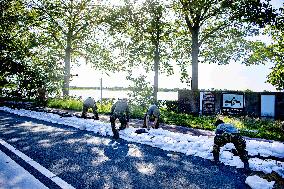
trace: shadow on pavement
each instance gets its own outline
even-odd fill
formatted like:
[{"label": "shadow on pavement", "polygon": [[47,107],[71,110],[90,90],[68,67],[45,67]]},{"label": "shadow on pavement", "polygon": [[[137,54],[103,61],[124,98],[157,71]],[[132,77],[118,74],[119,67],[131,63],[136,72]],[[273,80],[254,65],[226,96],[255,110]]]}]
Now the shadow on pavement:
[{"label": "shadow on pavement", "polygon": [[0,111],[0,137],[10,144],[76,188],[182,188],[248,188],[244,182],[247,176],[244,172],[233,167],[223,165],[217,166],[210,161],[197,157],[165,151],[160,149],[141,144],[128,142],[122,139],[114,140],[110,137],[105,137],[86,131],[81,131],[77,129],[63,125],[55,124],[24,117],[17,116]]}]

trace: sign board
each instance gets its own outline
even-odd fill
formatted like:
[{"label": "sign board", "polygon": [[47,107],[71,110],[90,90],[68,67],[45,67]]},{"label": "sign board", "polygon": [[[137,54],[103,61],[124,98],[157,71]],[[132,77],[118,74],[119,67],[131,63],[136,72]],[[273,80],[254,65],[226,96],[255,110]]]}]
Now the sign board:
[{"label": "sign board", "polygon": [[215,96],[210,92],[205,92],[203,93],[202,104],[202,114],[206,115],[210,114],[214,114],[215,112]]},{"label": "sign board", "polygon": [[227,93],[229,94],[223,94],[223,106],[221,107],[226,108],[244,108],[244,95],[238,94],[231,94]]},{"label": "sign board", "polygon": [[275,117],[275,95],[261,95],[261,116],[270,117]]},{"label": "sign board", "polygon": [[231,93],[223,93],[222,96],[222,111],[223,113],[234,114],[239,114],[243,113],[245,101],[244,103],[244,96],[243,94]]}]

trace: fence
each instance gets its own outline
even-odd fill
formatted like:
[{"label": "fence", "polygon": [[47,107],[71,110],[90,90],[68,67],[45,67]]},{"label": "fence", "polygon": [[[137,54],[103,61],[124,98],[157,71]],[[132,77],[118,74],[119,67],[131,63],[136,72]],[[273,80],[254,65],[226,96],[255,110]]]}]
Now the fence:
[{"label": "fence", "polygon": [[251,92],[229,91],[200,91],[182,90],[178,90],[178,108],[179,112],[188,113],[198,115],[202,114],[205,115],[211,115],[219,113],[225,114],[238,115],[247,115],[257,117],[272,117],[272,118],[284,120],[284,92]]}]

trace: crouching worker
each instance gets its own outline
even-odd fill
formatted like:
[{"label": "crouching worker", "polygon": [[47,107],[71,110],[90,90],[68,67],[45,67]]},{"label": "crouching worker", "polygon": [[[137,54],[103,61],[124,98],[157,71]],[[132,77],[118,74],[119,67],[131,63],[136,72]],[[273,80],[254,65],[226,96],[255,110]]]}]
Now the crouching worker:
[{"label": "crouching worker", "polygon": [[[119,130],[126,129],[124,128],[128,127],[129,117],[129,107],[127,101],[127,99],[120,99],[112,106],[111,111],[110,120],[113,134],[115,139],[118,139],[119,137]],[[115,122],[118,117],[119,120],[121,125],[120,126],[118,130],[116,129]]]},{"label": "crouching worker", "polygon": [[159,108],[155,105],[151,105],[148,109],[144,117],[144,121],[143,128],[147,128],[148,129],[150,128],[149,123],[150,120],[153,119],[154,119],[154,123],[153,124],[155,129],[159,128],[159,122],[160,112]]},{"label": "crouching worker", "polygon": [[245,170],[249,170],[248,156],[248,152],[246,150],[246,142],[244,138],[240,135],[238,129],[231,124],[225,123],[222,120],[218,119],[215,124],[217,127],[215,132],[216,136],[214,138],[213,154],[214,160],[215,162],[219,162],[219,157],[220,147],[221,147],[228,143],[233,143],[239,155],[241,160],[243,161]]},{"label": "crouching worker", "polygon": [[82,118],[86,118],[86,115],[89,108],[91,108],[93,110],[94,118],[95,120],[99,120],[98,114],[97,112],[97,108],[95,100],[91,97],[88,97],[83,103],[83,110],[81,118],[82,116]]}]

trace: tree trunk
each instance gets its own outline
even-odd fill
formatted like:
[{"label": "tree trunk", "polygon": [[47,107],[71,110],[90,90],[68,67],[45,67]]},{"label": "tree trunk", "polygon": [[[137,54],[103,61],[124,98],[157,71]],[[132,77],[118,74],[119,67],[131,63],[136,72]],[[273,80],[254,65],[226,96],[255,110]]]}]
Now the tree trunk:
[{"label": "tree trunk", "polygon": [[191,32],[192,34],[192,43],[191,48],[192,48],[191,52],[192,60],[192,77],[191,86],[191,90],[198,90],[198,62],[199,46],[198,42],[199,28],[193,28]]},{"label": "tree trunk", "polygon": [[154,73],[155,71],[154,80],[154,92],[153,90],[154,95],[153,93],[154,99],[154,103],[157,103],[157,99],[158,85],[158,78],[159,64],[160,60],[159,49],[159,44],[157,41],[155,44],[154,64]]},{"label": "tree trunk", "polygon": [[63,92],[63,96],[69,96],[69,90],[70,74],[70,69],[71,53],[71,37],[69,34],[67,37],[67,46],[65,50],[65,59],[64,76]]}]

